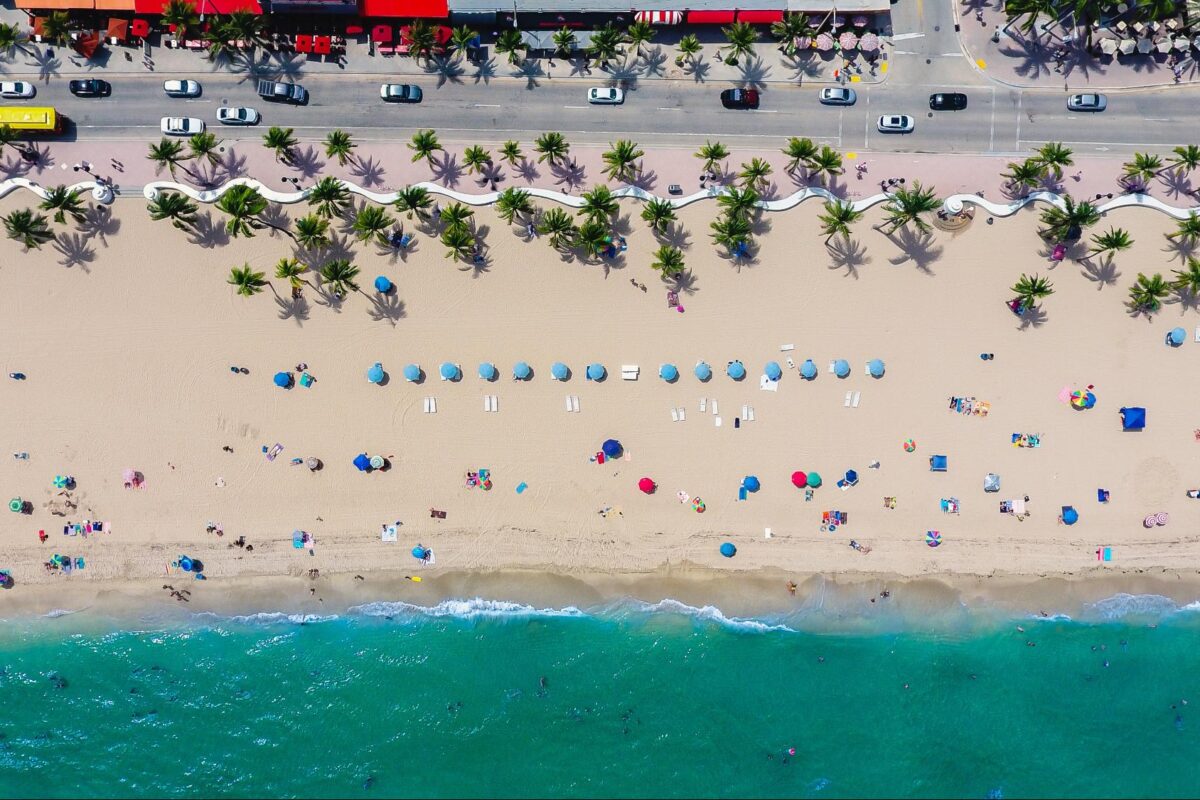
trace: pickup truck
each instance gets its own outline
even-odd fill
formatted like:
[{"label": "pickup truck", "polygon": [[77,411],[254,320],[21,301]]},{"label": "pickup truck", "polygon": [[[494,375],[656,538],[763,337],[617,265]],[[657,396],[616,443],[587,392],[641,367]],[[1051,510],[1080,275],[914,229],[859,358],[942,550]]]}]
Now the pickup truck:
[{"label": "pickup truck", "polygon": [[307,91],[303,86],[296,84],[266,80],[259,80],[257,90],[260,97],[268,101],[286,102],[303,105],[307,103],[309,96]]}]

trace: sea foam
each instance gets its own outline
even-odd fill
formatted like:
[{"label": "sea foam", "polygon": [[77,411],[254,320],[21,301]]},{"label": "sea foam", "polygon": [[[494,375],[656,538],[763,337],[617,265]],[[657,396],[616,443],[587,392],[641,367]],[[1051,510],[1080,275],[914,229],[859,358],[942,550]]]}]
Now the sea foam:
[{"label": "sea foam", "polygon": [[475,619],[488,618],[569,617],[582,617],[589,616],[577,608],[569,606],[560,609],[548,608],[539,608],[529,605],[506,601],[492,600],[477,597],[470,599],[454,599],[442,601],[433,606],[423,606],[400,601],[378,601],[351,607],[349,613],[369,617],[418,617]]}]

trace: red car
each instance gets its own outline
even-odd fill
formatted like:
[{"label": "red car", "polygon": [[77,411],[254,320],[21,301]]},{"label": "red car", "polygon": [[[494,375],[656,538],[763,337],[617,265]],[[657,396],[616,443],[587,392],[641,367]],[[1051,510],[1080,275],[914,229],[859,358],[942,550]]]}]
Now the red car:
[{"label": "red car", "polygon": [[757,109],[759,105],[759,91],[752,89],[728,89],[721,92],[720,98],[723,106],[728,109]]}]

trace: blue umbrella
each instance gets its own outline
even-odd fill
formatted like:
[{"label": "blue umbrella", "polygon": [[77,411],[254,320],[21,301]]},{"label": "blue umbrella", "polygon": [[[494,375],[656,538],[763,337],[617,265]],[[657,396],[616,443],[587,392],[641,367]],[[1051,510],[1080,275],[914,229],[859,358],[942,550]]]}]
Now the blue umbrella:
[{"label": "blue umbrella", "polygon": [[555,362],[551,368],[552,377],[556,380],[563,381],[567,380],[570,372],[569,368],[563,362]]},{"label": "blue umbrella", "polygon": [[479,365],[478,370],[478,374],[481,379],[488,381],[494,380],[497,373],[496,367],[490,362],[484,362]]},{"label": "blue umbrella", "polygon": [[678,370],[676,366],[672,364],[661,364],[659,374],[660,378],[667,382],[675,382],[678,378]]},{"label": "blue umbrella", "polygon": [[737,552],[736,548],[731,542],[725,542],[720,547],[720,551],[721,555],[727,558],[732,558]]},{"label": "blue umbrella", "polygon": [[749,492],[757,492],[760,488],[761,485],[759,479],[755,476],[751,475],[744,478],[742,486]]},{"label": "blue umbrella", "polygon": [[370,459],[365,453],[361,453],[355,457],[352,464],[360,471],[367,471],[370,466]]},{"label": "blue umbrella", "polygon": [[1066,506],[1062,508],[1062,521],[1067,525],[1073,525],[1078,521],[1079,517],[1077,510],[1070,506]]},{"label": "blue umbrella", "polygon": [[427,552],[426,549],[419,545],[417,545],[411,551],[414,558],[423,560],[426,556]]},{"label": "blue umbrella", "polygon": [[844,359],[839,359],[835,362],[834,369],[835,375],[839,378],[844,378],[848,376],[850,372],[850,364]]},{"label": "blue umbrella", "polygon": [[807,380],[811,380],[816,378],[818,374],[818,370],[815,364],[811,359],[807,359],[800,367],[800,373],[802,377]]},{"label": "blue umbrella", "polygon": [[614,439],[607,439],[602,445],[602,452],[609,458],[614,458],[619,456],[622,452],[622,446],[620,442]]},{"label": "blue umbrella", "polygon": [[194,565],[192,559],[186,556],[184,556],[179,559],[179,567],[185,571],[191,571]]},{"label": "blue umbrella", "polygon": [[1168,343],[1172,346],[1178,347],[1184,342],[1186,335],[1185,329],[1181,327],[1176,327],[1169,332],[1167,339]]},{"label": "blue umbrella", "polygon": [[879,359],[872,359],[867,365],[870,376],[876,378],[882,377],[885,371],[885,366],[883,361]]},{"label": "blue umbrella", "polygon": [[521,380],[525,380],[529,378],[532,371],[527,362],[519,361],[514,365],[513,372],[514,378]]},{"label": "blue umbrella", "polygon": [[384,371],[380,362],[376,362],[367,372],[367,378],[370,383],[378,384],[384,379]]},{"label": "blue umbrella", "polygon": [[712,368],[706,363],[702,361],[697,363],[694,369],[694,373],[697,379],[701,381],[707,381],[711,379],[712,375]]},{"label": "blue umbrella", "polygon": [[769,380],[774,381],[778,381],[782,376],[782,370],[779,364],[774,361],[769,361],[765,367],[765,373]]},{"label": "blue umbrella", "polygon": [[286,372],[279,372],[274,375],[274,383],[277,387],[284,388],[289,388],[292,383],[292,376]]},{"label": "blue umbrella", "polygon": [[734,380],[742,380],[746,374],[745,366],[739,361],[731,361],[727,367],[727,375]]},{"label": "blue umbrella", "polygon": [[461,377],[459,368],[455,364],[448,362],[443,362],[439,369],[440,377],[444,380],[457,380]]},{"label": "blue umbrella", "polygon": [[606,375],[606,369],[602,364],[596,363],[592,363],[587,367],[586,374],[586,379],[593,381],[599,381],[604,379]]},{"label": "blue umbrella", "polygon": [[374,284],[376,291],[385,294],[391,291],[393,287],[393,283],[386,277],[381,275],[375,279]]},{"label": "blue umbrella", "polygon": [[420,380],[421,371],[419,366],[415,364],[407,364],[404,369],[404,375],[405,379],[411,382],[416,382]]},{"label": "blue umbrella", "polygon": [[856,483],[858,479],[858,473],[854,470],[847,470],[845,474],[844,478],[847,483],[852,484]]}]

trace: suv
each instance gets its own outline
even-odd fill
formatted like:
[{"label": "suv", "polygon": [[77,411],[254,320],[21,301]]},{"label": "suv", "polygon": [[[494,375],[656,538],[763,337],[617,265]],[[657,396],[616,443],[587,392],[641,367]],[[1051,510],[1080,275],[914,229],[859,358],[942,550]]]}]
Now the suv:
[{"label": "suv", "polygon": [[266,80],[260,80],[257,85],[257,92],[261,98],[272,101],[288,102],[301,105],[307,104],[309,97],[307,90],[301,85],[297,84]]},{"label": "suv", "polygon": [[604,104],[611,105],[622,104],[624,99],[624,92],[622,89],[610,87],[593,87],[588,89],[588,102],[591,104]]},{"label": "suv", "polygon": [[950,110],[955,111],[967,108],[967,95],[960,93],[936,93],[929,96],[929,108],[936,111],[945,110]]},{"label": "suv", "polygon": [[721,92],[720,99],[723,106],[728,109],[757,109],[759,105],[759,91],[752,89],[728,89]]}]

